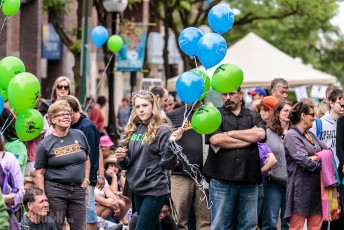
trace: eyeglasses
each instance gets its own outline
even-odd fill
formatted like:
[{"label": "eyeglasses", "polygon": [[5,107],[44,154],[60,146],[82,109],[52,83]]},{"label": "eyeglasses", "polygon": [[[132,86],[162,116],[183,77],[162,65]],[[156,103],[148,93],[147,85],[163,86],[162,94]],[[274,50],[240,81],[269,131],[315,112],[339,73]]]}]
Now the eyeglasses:
[{"label": "eyeglasses", "polygon": [[57,85],[57,89],[61,90],[64,89],[65,90],[69,90],[69,85]]},{"label": "eyeglasses", "polygon": [[337,103],[343,110],[344,108],[344,104],[342,104],[339,102],[334,102]]},{"label": "eyeglasses", "polygon": [[222,96],[226,97],[230,96],[228,97],[232,97],[239,93],[240,92],[231,92],[229,93],[222,93]]},{"label": "eyeglasses", "polygon": [[63,114],[58,114],[53,117],[53,118],[60,117],[70,117],[71,115],[71,113],[61,113]]}]

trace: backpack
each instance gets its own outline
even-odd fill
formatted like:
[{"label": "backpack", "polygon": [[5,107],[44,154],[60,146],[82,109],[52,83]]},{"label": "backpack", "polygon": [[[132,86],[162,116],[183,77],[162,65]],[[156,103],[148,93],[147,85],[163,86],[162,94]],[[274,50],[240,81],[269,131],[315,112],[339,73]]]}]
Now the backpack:
[{"label": "backpack", "polygon": [[315,120],[316,124],[316,133],[317,137],[321,140],[322,132],[322,122],[320,118],[316,118]]}]

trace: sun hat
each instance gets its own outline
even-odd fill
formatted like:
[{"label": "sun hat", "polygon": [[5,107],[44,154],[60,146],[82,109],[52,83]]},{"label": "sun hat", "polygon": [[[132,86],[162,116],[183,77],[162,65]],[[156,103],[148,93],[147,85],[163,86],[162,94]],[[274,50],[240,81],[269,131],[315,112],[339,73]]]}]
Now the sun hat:
[{"label": "sun hat", "polygon": [[272,96],[267,96],[265,97],[261,100],[261,101],[260,105],[265,107],[269,109],[269,112],[272,112],[279,101],[276,97]]},{"label": "sun hat", "polygon": [[263,97],[267,96],[267,94],[265,90],[265,89],[257,87],[258,88],[256,88],[253,90],[248,91],[248,95],[249,94],[253,96],[254,96],[258,94],[260,96],[265,96]]},{"label": "sun hat", "polygon": [[114,145],[114,144],[111,140],[109,136],[105,135],[101,137],[100,138],[100,147],[110,147]]},{"label": "sun hat", "polygon": [[105,160],[104,158],[104,165],[105,165],[109,163],[116,163],[117,162],[117,158],[113,155],[108,156]]}]

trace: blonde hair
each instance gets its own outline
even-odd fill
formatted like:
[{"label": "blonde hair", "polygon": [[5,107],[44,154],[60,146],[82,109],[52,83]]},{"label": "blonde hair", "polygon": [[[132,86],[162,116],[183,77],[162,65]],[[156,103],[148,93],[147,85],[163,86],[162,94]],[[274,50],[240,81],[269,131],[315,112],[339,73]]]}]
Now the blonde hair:
[{"label": "blonde hair", "polygon": [[314,111],[315,115],[317,118],[321,118],[328,110],[329,112],[329,104],[326,102],[323,101],[321,102],[317,105],[314,107]]},{"label": "blonde hair", "polygon": [[69,78],[65,76],[61,76],[57,78],[54,83],[52,89],[51,98],[53,102],[57,100],[57,96],[56,91],[57,85],[62,81],[67,81],[68,83],[69,88],[68,93],[69,96],[71,93],[71,87]]},{"label": "blonde hair", "polygon": [[[47,115],[50,121],[59,113],[57,112],[63,111],[67,111],[71,112],[71,108],[66,100],[58,100],[51,105],[48,110]],[[54,126],[56,125],[52,124],[54,128]]]},{"label": "blonde hair", "polygon": [[140,121],[140,119],[137,114],[135,108],[135,99],[137,98],[141,98],[149,101],[152,105],[152,114],[148,122],[147,127],[147,131],[143,140],[144,141],[149,141],[149,143],[152,143],[155,139],[157,133],[159,129],[163,122],[163,120],[160,114],[160,110],[158,105],[154,96],[151,92],[147,91],[139,91],[134,93],[133,92],[132,103],[132,104],[134,108],[131,113],[129,122],[125,129],[125,137],[123,141],[124,145],[127,145],[133,132],[134,132],[138,129],[137,128],[136,124]]}]

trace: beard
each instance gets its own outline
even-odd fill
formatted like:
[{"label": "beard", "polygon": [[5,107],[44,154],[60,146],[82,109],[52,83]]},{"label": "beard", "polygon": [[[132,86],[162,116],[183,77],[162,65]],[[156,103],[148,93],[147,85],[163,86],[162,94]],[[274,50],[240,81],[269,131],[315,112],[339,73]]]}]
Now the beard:
[{"label": "beard", "polygon": [[234,102],[230,101],[226,101],[223,106],[226,110],[231,110],[236,107],[236,104]]}]

